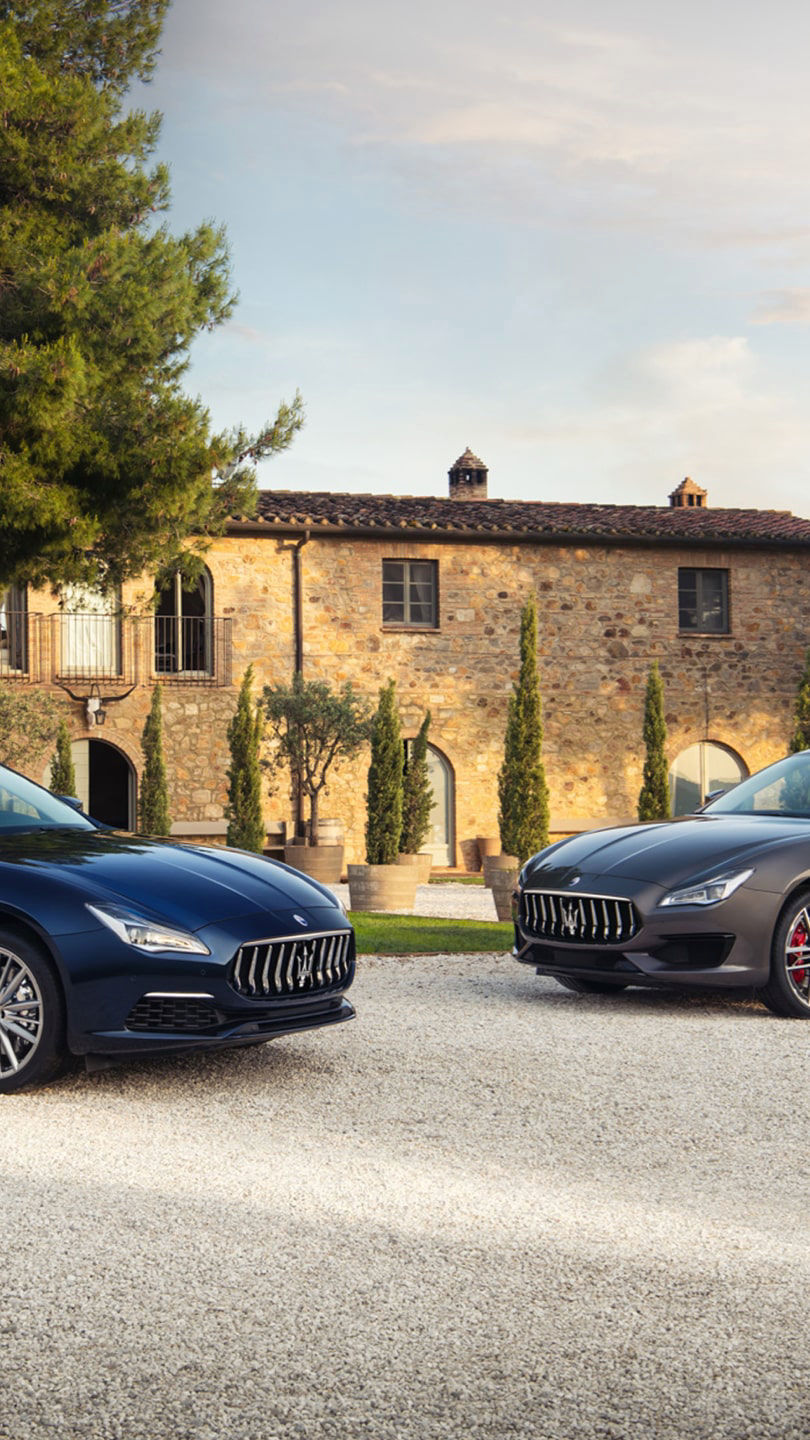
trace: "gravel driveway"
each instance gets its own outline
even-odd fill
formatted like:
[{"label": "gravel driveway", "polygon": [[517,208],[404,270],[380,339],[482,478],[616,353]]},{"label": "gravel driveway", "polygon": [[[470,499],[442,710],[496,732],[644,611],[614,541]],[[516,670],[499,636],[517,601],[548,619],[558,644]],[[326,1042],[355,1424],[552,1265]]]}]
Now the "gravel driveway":
[{"label": "gravel driveway", "polygon": [[289,1437],[389,1440],[609,1437],[806,1440],[810,1427],[807,1375],[808,1294],[806,1098],[810,1026],[774,1018],[753,1004],[634,991],[611,999],[574,997],[501,955],[363,960],[354,992],[360,1019],[332,1032],[291,1037],[256,1050],[73,1075],[44,1091],[2,1100],[2,1255],[0,1434],[7,1440],[94,1436],[131,1440],[285,1440]]}]

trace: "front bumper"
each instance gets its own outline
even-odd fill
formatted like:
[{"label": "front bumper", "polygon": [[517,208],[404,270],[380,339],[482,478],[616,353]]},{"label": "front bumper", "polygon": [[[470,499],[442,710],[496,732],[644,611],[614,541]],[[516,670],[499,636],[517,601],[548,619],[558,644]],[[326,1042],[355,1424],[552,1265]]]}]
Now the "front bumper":
[{"label": "front bumper", "polygon": [[612,891],[615,898],[632,902],[638,926],[629,938],[599,943],[583,943],[581,936],[572,939],[536,934],[528,923],[527,908],[521,891],[515,926],[514,956],[519,962],[534,966],[538,974],[624,984],[655,985],[673,984],[706,988],[750,988],[764,985],[769,975],[771,939],[780,898],[743,886],[725,901],[709,906],[687,906],[659,909],[657,905],[665,892],[661,887],[626,881],[613,885],[583,876],[581,885],[567,892],[561,891],[564,901],[575,902],[592,889],[602,896]]},{"label": "front bumper", "polygon": [[[352,929],[338,911],[311,911],[311,932],[339,931],[351,937],[350,959],[340,981],[295,993],[273,995],[240,993],[233,981],[233,964],[239,948],[277,933],[290,933],[283,917],[254,915],[207,927],[199,932],[211,955],[146,954],[118,940],[106,927],[59,938],[58,960],[67,998],[67,1042],[73,1054],[109,1056],[222,1048],[255,1044],[287,1034],[339,1023],[354,1018],[354,1008],[344,996],[356,973]],[[302,929],[299,938],[306,940],[308,932]]]}]

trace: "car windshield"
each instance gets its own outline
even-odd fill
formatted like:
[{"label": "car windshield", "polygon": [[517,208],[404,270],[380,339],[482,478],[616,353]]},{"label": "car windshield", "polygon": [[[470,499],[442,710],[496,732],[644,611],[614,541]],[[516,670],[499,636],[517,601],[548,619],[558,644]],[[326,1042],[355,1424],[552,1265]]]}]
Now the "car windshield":
[{"label": "car windshield", "polygon": [[0,834],[12,831],[16,832],[46,828],[74,829],[84,831],[96,829],[93,822],[47,790],[13,771],[0,766]]},{"label": "car windshield", "polygon": [[729,813],[783,815],[810,819],[810,751],[804,751],[779,761],[752,776],[706,806],[704,813],[709,814]]}]

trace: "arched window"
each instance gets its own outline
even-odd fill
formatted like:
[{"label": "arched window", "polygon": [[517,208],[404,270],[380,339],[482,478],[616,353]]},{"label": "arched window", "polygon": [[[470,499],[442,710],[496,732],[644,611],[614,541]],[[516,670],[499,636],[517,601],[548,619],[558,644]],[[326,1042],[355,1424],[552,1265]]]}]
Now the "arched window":
[{"label": "arched window", "polygon": [[184,587],[182,576],[177,572],[159,593],[155,617],[155,645],[154,666],[156,675],[213,675],[213,646],[212,642],[213,588],[209,571],[205,569],[189,589]]},{"label": "arched window", "polygon": [[670,789],[673,816],[693,813],[704,803],[709,795],[717,791],[729,789],[747,776],[749,772],[741,758],[728,747],[707,740],[691,745],[678,756],[669,772]]},{"label": "arched window", "polygon": [[0,674],[25,674],[28,669],[28,626],[27,591],[25,587],[11,586],[4,592],[0,592]]}]

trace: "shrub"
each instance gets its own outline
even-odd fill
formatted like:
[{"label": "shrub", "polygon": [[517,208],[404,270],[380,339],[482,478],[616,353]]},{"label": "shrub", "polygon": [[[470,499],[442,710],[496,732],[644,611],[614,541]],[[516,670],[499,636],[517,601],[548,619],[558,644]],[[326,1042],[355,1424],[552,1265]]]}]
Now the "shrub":
[{"label": "shrub", "polygon": [[77,797],[75,773],[72,757],[70,737],[66,722],[63,717],[59,723],[56,748],[51,764],[50,791],[55,794]]}]

